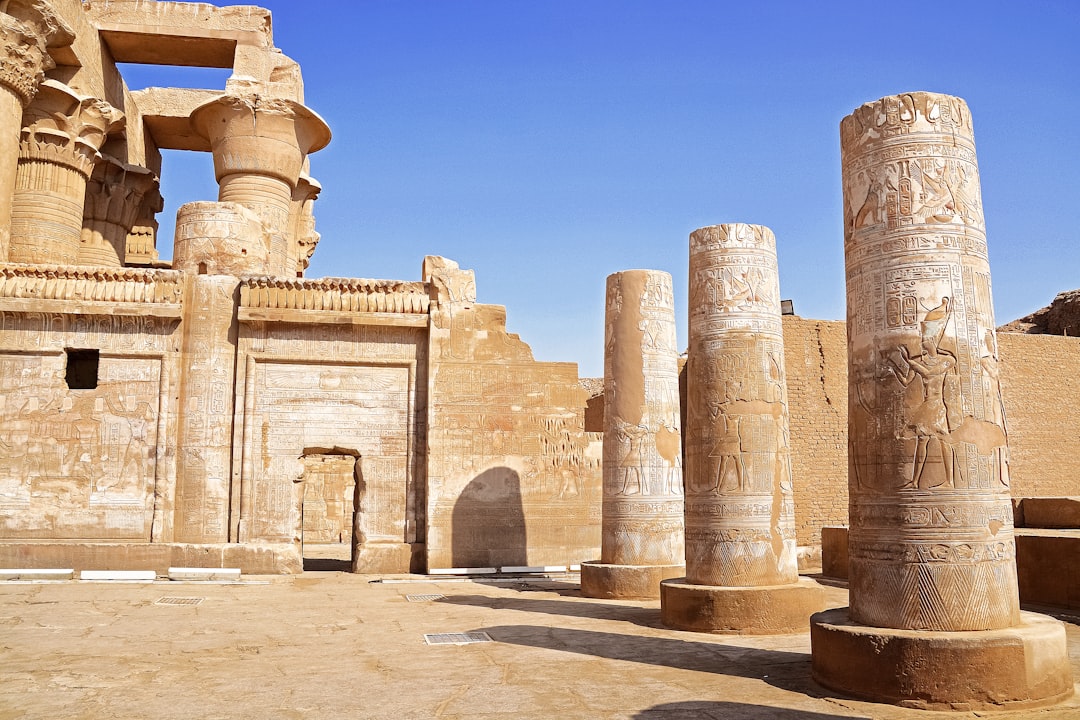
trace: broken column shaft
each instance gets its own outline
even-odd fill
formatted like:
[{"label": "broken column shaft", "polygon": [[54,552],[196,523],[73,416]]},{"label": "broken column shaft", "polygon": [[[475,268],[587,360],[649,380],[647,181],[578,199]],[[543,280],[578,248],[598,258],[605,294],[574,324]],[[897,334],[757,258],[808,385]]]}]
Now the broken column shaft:
[{"label": "broken column shaft", "polygon": [[600,561],[581,564],[581,593],[588,597],[638,599],[659,597],[661,580],[683,575],[683,492],[677,343],[671,278],[668,273],[650,270],[628,270],[607,277],[605,348],[605,409],[603,463],[602,544]]},{"label": "broken column shaft", "polygon": [[686,580],[665,582],[662,587],[662,621],[669,626],[695,631],[760,633],[789,632],[806,626],[810,613],[820,607],[820,592],[812,583],[799,581],[797,565],[784,356],[775,239],[767,227],[737,223],[701,228],[690,235],[690,305],[687,374],[687,419]]}]

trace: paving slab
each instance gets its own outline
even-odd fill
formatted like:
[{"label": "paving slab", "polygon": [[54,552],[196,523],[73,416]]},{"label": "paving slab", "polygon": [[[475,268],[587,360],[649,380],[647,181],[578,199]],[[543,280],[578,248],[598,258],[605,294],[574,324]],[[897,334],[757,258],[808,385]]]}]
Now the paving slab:
[{"label": "paving slab", "polygon": [[[586,600],[572,578],[497,583],[397,576],[389,580],[337,571],[251,578],[254,582],[222,584],[88,584],[80,582],[0,585],[0,646],[5,667],[0,676],[0,718],[172,719],[359,718],[375,720],[519,718],[660,719],[697,718],[808,720],[855,718],[898,720],[975,717],[975,713],[938,713],[908,710],[838,697],[811,681],[808,633],[765,637],[705,635],[662,627],[658,601]],[[1080,718],[1080,698],[1050,709],[988,713],[999,720],[1062,720]],[[425,634],[486,632],[493,642],[428,646]],[[1080,626],[1067,625],[1074,676],[1080,678]],[[841,586],[823,589],[831,606],[845,606],[848,596]],[[408,596],[444,596],[418,602]]]}]

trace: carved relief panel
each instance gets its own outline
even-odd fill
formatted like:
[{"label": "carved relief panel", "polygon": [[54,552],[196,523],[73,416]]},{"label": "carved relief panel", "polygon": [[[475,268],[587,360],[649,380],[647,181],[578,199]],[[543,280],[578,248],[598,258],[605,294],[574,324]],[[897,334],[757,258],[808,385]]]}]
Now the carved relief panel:
[{"label": "carved relief panel", "polygon": [[973,630],[1014,625],[1018,613],[1009,487],[1007,431],[998,378],[998,362],[982,206],[970,113],[961,98],[921,92],[888,97],[863,106],[842,121],[846,273],[848,279],[850,540],[853,618],[865,624],[914,629]]},{"label": "carved relief panel", "polygon": [[789,583],[797,579],[786,383],[774,234],[766,227],[742,224],[705,227],[690,235],[690,340],[687,370],[687,484],[686,515],[687,577],[691,583],[724,586],[748,586]]}]

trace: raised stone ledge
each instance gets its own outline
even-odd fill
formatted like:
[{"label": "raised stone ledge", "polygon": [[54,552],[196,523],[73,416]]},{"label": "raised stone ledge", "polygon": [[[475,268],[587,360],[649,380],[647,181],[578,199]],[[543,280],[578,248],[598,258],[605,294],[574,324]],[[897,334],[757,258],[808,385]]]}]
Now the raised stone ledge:
[{"label": "raised stone ledge", "polygon": [[132,268],[103,268],[79,266],[60,266],[21,264],[0,264],[0,305],[6,310],[33,312],[67,312],[121,314],[133,314],[124,310],[124,305],[131,305],[133,310],[157,316],[179,316],[182,294],[181,273],[171,270]]},{"label": "raised stone ledge", "polygon": [[[374,313],[409,314],[427,316],[430,302],[427,284],[420,282],[342,278],[304,279],[287,279],[261,276],[242,278],[240,288],[240,307],[242,311],[254,309],[341,313]],[[242,314],[250,319],[271,319],[268,317],[257,317],[249,312]]]}]

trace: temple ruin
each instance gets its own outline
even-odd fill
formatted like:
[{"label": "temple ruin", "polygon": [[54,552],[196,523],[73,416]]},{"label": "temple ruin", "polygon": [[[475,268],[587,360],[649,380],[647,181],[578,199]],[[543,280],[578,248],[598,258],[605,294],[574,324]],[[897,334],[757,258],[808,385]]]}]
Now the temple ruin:
[{"label": "temple ruin", "polygon": [[[687,367],[680,370],[670,275],[632,270],[608,278],[605,380],[579,378],[575,363],[537,362],[526,342],[508,329],[506,308],[477,302],[477,277],[447,257],[417,257],[418,279],[307,278],[317,244],[318,152],[333,152],[330,128],[304,96],[301,69],[275,45],[268,10],[159,0],[7,0],[0,3],[0,501],[0,567],[99,569],[238,568],[245,574],[301,573],[306,551],[319,546],[358,573],[520,573],[582,570],[582,589],[591,598],[665,598],[665,623],[702,632],[789,632],[807,624],[819,598],[802,572],[832,564],[851,581],[851,609],[815,615],[815,674],[827,687],[858,694],[843,678],[878,671],[874,642],[901,637],[921,654],[933,633],[999,633],[1025,634],[1058,643],[1057,625],[1020,611],[1020,603],[1054,591],[1029,578],[1045,556],[1025,549],[1020,510],[1039,523],[1040,499],[1077,495],[1080,455],[1079,405],[1080,353],[1071,309],[1028,319],[1049,331],[1023,334],[995,330],[970,113],[962,100],[930,93],[903,94],[861,107],[842,125],[849,323],[781,316],[774,237],[765,227],[735,224],[706,227],[691,236],[691,344]],[[219,196],[180,207],[173,239],[157,234],[163,150],[211,153]],[[227,68],[232,74],[220,89],[127,88],[116,63]],[[1010,702],[1048,702],[1072,691],[1057,657],[1040,657],[1049,677],[997,691]],[[882,683],[863,694],[900,703],[924,692]],[[929,705],[998,700],[967,697],[968,687],[947,688]],[[757,623],[779,603],[788,603],[784,620]],[[751,608],[743,619],[724,614],[727,603]],[[866,659],[858,668],[832,662],[841,657]],[[157,252],[172,241],[171,262]]]}]

